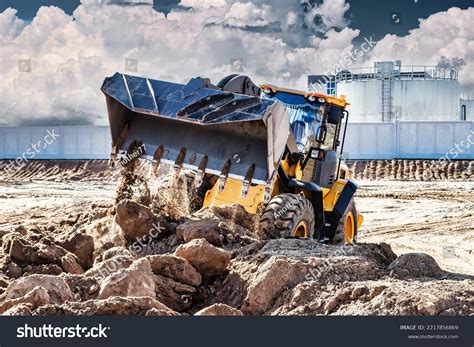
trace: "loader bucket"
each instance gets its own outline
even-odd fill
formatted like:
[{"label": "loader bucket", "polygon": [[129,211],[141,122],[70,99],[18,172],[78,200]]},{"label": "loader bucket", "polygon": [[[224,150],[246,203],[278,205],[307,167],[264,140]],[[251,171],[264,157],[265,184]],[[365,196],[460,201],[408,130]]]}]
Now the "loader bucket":
[{"label": "loader bucket", "polygon": [[285,148],[289,133],[289,117],[283,105],[276,101],[250,96],[226,92],[213,88],[206,79],[195,78],[185,85],[115,73],[112,77],[106,78],[101,89],[106,97],[112,142],[112,157],[123,158],[133,142],[143,144],[143,149],[138,153],[140,158],[150,160],[156,164],[164,163],[199,171],[243,180],[251,178],[252,183],[264,184],[272,177]]}]

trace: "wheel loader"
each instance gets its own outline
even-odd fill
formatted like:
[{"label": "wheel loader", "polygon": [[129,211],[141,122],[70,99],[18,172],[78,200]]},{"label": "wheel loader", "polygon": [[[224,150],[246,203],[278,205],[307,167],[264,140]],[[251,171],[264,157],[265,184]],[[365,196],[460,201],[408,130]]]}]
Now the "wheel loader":
[{"label": "wheel loader", "polygon": [[105,79],[101,89],[106,98],[112,142],[111,161],[123,160],[131,156],[150,161],[156,174],[160,165],[171,165],[176,173],[184,170],[194,178],[195,194],[202,194],[199,207],[239,204],[248,212],[259,216],[259,231],[264,238],[314,238],[323,243],[350,244],[355,242],[364,217],[357,213],[353,197],[358,185],[349,179],[349,170],[341,159],[349,114],[345,98],[336,98],[321,94],[287,89],[268,84],[257,86],[245,75],[229,75],[214,86],[207,78],[193,78],[186,85],[117,73]]}]

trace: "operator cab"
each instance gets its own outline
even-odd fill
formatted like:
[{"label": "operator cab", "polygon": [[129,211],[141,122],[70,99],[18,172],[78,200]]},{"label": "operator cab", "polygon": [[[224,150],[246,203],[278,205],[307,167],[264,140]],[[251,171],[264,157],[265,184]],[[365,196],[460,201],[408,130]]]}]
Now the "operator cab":
[{"label": "operator cab", "polygon": [[[341,145],[340,134],[343,119],[348,113],[345,109],[349,103],[342,99],[332,97],[327,95],[282,88],[271,85],[261,85],[261,97],[266,99],[277,100],[285,106],[290,116],[290,125],[297,147],[297,153],[291,153],[292,157],[301,161],[302,175],[301,180],[308,182],[313,182],[323,187],[330,187],[336,179],[336,173],[340,172],[341,163],[337,159],[337,149]],[[344,173],[337,176],[345,178]]]}]

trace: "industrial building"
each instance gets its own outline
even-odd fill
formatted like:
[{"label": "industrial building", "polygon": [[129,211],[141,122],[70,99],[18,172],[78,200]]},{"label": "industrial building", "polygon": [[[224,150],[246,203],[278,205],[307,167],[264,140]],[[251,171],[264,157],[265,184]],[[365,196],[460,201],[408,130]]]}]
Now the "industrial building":
[{"label": "industrial building", "polygon": [[424,66],[402,66],[401,61],[395,61],[375,62],[373,67],[345,70],[331,76],[319,75],[310,75],[308,79],[309,87],[333,96],[345,95],[351,104],[349,110],[352,122],[383,122],[404,121],[447,121],[474,120],[474,100],[462,100],[458,77],[458,69],[454,67]]}]

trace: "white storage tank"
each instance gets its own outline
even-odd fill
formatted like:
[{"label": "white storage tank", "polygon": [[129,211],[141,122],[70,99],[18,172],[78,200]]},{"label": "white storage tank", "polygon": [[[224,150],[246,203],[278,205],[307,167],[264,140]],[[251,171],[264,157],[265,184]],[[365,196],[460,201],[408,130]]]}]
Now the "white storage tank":
[{"label": "white storage tank", "polygon": [[473,121],[474,121],[474,99],[461,99],[460,102],[460,120]]},{"label": "white storage tank", "polygon": [[335,76],[336,87],[335,92],[336,96],[345,95],[351,104],[348,109],[352,121],[381,121],[410,120],[460,120],[459,109],[460,89],[457,69],[423,66],[402,66],[400,61],[394,62],[376,62],[373,68],[364,68],[344,71]]}]

